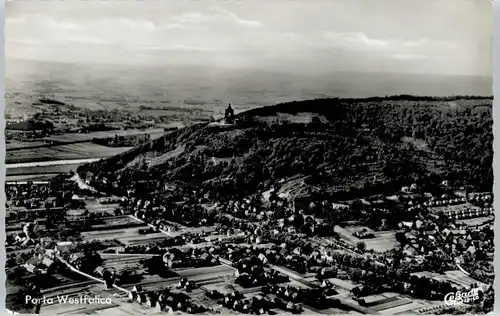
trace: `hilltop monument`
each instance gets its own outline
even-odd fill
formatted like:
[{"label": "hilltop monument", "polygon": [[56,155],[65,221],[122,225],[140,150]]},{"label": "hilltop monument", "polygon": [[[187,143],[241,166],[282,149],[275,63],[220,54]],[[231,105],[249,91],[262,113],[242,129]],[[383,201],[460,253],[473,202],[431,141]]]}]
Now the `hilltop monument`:
[{"label": "hilltop monument", "polygon": [[234,111],[231,106],[231,103],[229,103],[228,107],[225,111],[225,123],[229,124],[233,124],[234,122]]}]

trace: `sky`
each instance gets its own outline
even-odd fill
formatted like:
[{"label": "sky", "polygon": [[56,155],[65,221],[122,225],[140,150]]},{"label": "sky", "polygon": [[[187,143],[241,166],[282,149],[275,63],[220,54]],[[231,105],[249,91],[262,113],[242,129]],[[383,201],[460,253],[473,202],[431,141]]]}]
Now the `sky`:
[{"label": "sky", "polygon": [[76,63],[145,65],[166,66],[209,66],[231,68],[239,67],[312,74],[333,71],[374,72],[393,72],[409,74],[429,74],[491,76],[493,10],[490,0],[313,0],[309,1],[275,0],[162,1],[146,0],[105,1],[52,0],[48,1],[6,1],[5,20],[5,52],[8,64],[9,58]]}]

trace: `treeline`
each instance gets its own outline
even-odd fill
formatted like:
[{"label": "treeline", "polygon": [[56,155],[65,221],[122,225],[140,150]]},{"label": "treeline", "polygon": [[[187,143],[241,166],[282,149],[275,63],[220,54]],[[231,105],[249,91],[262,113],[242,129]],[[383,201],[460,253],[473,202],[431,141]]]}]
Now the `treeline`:
[{"label": "treeline", "polygon": [[54,128],[53,122],[48,121],[28,120],[20,122],[7,124],[6,129],[7,130],[33,131],[40,130],[49,130]]}]

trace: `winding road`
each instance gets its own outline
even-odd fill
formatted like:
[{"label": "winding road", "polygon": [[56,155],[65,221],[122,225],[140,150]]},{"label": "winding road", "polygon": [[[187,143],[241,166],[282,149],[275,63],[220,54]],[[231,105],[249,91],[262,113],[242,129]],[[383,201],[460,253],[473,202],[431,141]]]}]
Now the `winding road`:
[{"label": "winding road", "polygon": [[6,164],[6,169],[22,168],[31,167],[39,167],[52,166],[63,165],[82,164],[95,162],[100,160],[104,158],[88,158],[86,159],[72,159],[64,160],[46,161],[32,162],[20,163]]}]

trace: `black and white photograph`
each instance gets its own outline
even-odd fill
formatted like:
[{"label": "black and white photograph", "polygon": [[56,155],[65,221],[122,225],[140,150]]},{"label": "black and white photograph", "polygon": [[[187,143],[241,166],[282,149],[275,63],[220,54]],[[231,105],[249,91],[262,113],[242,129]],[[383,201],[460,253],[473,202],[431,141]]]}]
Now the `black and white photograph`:
[{"label": "black and white photograph", "polygon": [[10,314],[123,316],[150,315],[452,315],[489,314],[494,306],[493,115],[493,2],[489,0],[163,0],[15,1],[5,2],[5,275],[5,307]]}]

